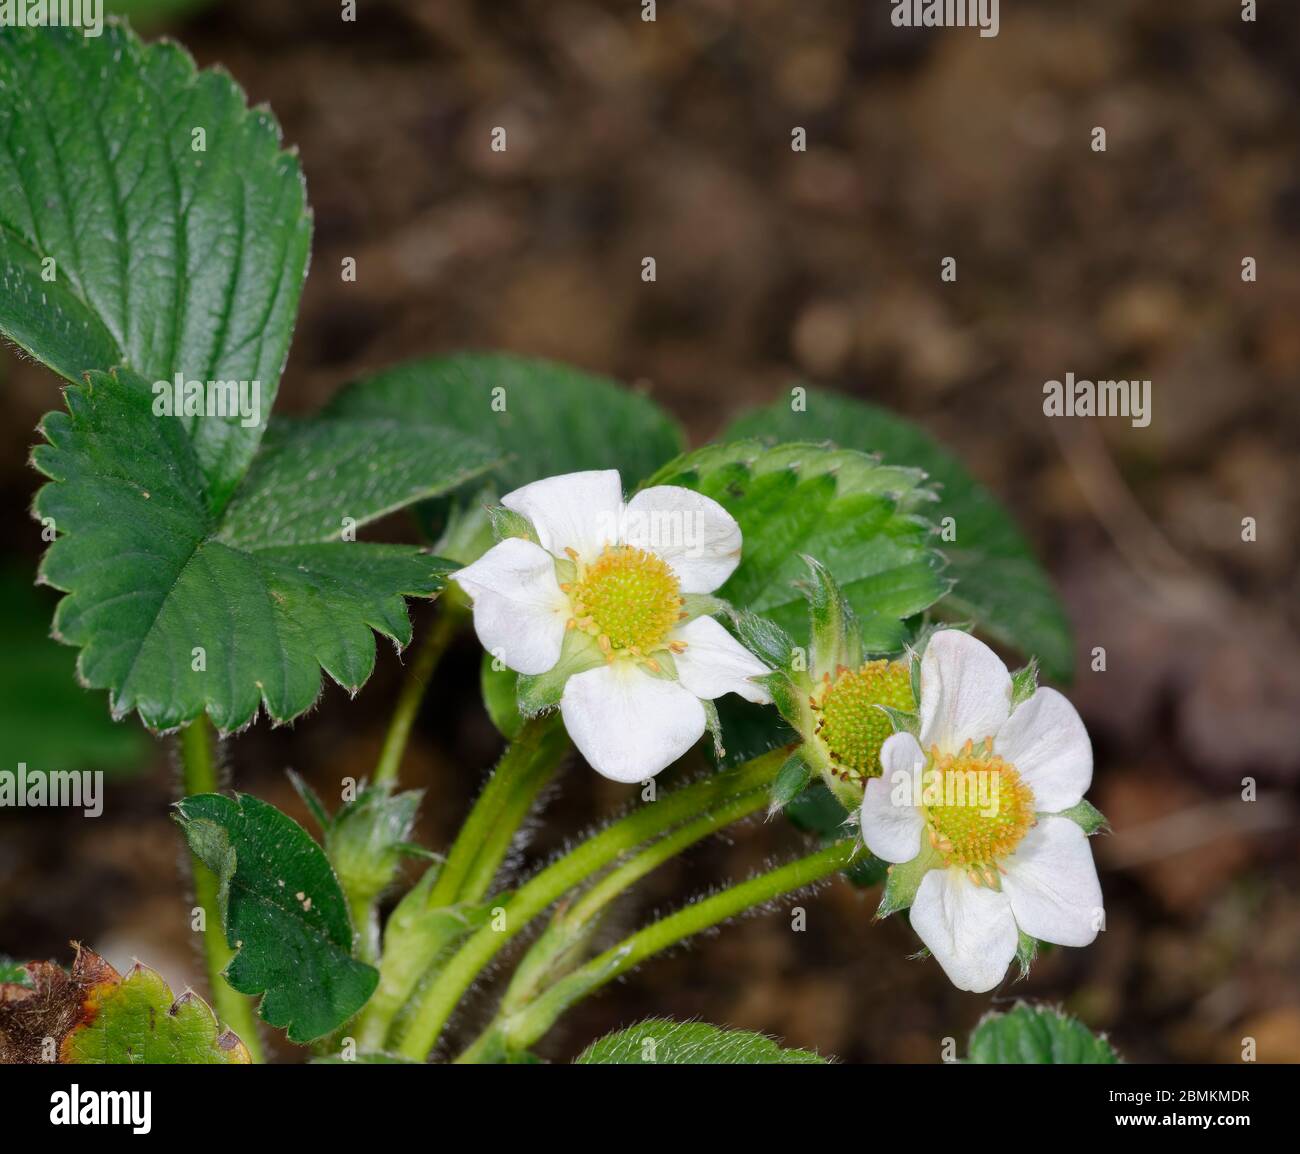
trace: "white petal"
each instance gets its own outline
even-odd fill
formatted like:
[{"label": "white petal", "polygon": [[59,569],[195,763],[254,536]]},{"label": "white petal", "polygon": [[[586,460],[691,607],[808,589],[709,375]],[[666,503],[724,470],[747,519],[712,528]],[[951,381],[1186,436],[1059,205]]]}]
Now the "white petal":
[{"label": "white petal", "polygon": [[657,486],[639,492],[628,502],[624,516],[624,541],[660,556],[672,567],[685,593],[709,593],[721,586],[739,564],[743,537],[738,524],[719,503],[695,491],[675,486]]},{"label": "white petal", "polygon": [[617,782],[634,783],[649,779],[683,755],[701,738],[706,726],[705,709],[698,698],[676,682],[648,675],[630,662],[619,661],[569,678],[561,698],[561,711],[568,734],[584,757],[600,774]]},{"label": "white petal", "polygon": [[931,869],[922,879],[909,914],[912,926],[957,988],[975,992],[987,992],[1001,982],[1017,950],[1018,932],[1006,894],[981,886],[975,886],[961,869]]},{"label": "white petal", "polygon": [[1076,805],[1086,792],[1091,782],[1093,766],[1092,747],[1085,727],[1074,706],[1061,694],[1052,688],[1039,688],[1031,697],[1016,708],[995,738],[994,751],[1013,765],[1035,796],[1035,809],[1041,812],[1056,813]]},{"label": "white petal", "polygon": [[765,704],[772,700],[767,691],[749,679],[772,671],[738,641],[713,617],[699,617],[687,623],[672,633],[672,640],[684,642],[687,649],[674,657],[680,684],[699,698],[711,700],[733,691],[751,702]]},{"label": "white petal", "polygon": [[501,499],[504,506],[528,518],[535,528],[542,547],[557,557],[564,556],[566,549],[573,549],[585,563],[594,562],[606,545],[617,543],[623,511],[621,482],[617,470],[575,472],[551,477],[531,483],[513,491]]},{"label": "white petal", "polygon": [[952,628],[934,633],[921,660],[920,741],[925,750],[937,745],[942,752],[954,751],[968,740],[979,742],[996,734],[1009,716],[1012,688],[1011,679],[1005,665],[989,647],[968,634]]},{"label": "white petal", "polygon": [[1002,863],[1006,871],[1001,887],[1009,899],[1017,923],[1026,933],[1041,940],[1067,946],[1084,946],[1093,941],[1103,922],[1103,900],[1094,862],[1083,829],[1067,818],[1046,815],[1028,833],[1013,854]]},{"label": "white petal", "polygon": [[566,623],[571,613],[569,602],[556,581],[554,557],[534,543],[520,538],[508,538],[487,551],[479,560],[451,575],[472,600],[474,627],[481,644],[514,671],[534,675],[549,671],[559,659]]},{"label": "white petal", "polygon": [[882,860],[898,863],[912,861],[920,851],[924,820],[915,803],[914,781],[924,768],[925,756],[915,738],[910,733],[896,733],[887,739],[881,749],[882,776],[867,780],[860,816],[862,836],[868,849]]}]

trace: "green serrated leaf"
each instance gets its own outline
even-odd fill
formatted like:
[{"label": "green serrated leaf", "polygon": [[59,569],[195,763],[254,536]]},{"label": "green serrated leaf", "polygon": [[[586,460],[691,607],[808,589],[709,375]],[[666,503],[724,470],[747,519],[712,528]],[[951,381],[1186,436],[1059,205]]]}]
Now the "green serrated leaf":
[{"label": "green serrated leaf", "polygon": [[1059,816],[1064,817],[1074,822],[1082,828],[1086,835],[1091,836],[1097,833],[1108,832],[1110,828],[1107,820],[1103,814],[1086,799],[1082,799],[1079,803],[1067,810],[1061,812]]},{"label": "green serrated leaf", "polygon": [[266,427],[289,345],[308,257],[312,224],[297,156],[281,151],[279,126],[266,108],[248,110],[243,93],[224,71],[198,71],[188,53],[170,41],[145,46],[124,24],[108,23],[99,37],[85,37],[79,28],[0,28],[0,90],[12,95],[0,107],[0,186],[13,191],[0,205],[0,332],[71,382],[79,382],[84,372],[127,364],[147,381],[248,382],[258,382],[257,413],[182,417],[212,512],[220,512],[244,474]]},{"label": "green serrated leaf", "polygon": [[702,1023],[680,1023],[665,1019],[652,1019],[603,1037],[591,1045],[574,1061],[579,1064],[699,1065],[704,1064],[827,1064],[827,1060],[810,1051],[783,1048],[775,1041],[761,1034],[739,1030],[726,1030]]},{"label": "green serrated leaf", "polygon": [[67,1035],[60,1047],[60,1061],[71,1064],[247,1064],[251,1059],[242,1041],[230,1031],[222,1031],[211,1008],[191,990],[177,998],[160,974],[138,963],[123,978],[102,983],[90,989],[85,999],[86,1021]]},{"label": "green serrated leaf", "polygon": [[376,988],[378,972],[352,957],[353,932],[343,891],[323,851],[294,820],[253,796],[204,794],[185,798],[176,805],[177,818],[195,855],[219,878],[223,927],[235,955],[224,974],[231,987],[245,994],[264,994],[258,1011],[269,1024],[286,1028],[289,1040],[304,1044],[333,1031],[361,1008]]},{"label": "green serrated leaf", "polygon": [[902,620],[927,608],[948,589],[940,558],[931,546],[931,527],[922,515],[934,498],[917,470],[885,467],[862,453],[809,444],[764,445],[756,440],[706,447],[672,461],[646,483],[691,487],[718,501],[738,521],[745,539],[741,564],[717,594],[734,605],[767,616],[793,636],[803,632],[808,612],[795,584],[808,570],[800,555],[815,556],[835,578],[860,621],[864,648],[877,653],[899,650],[907,634]]},{"label": "green serrated leaf", "polygon": [[166,982],[154,971],[138,963],[124,978],[96,952],[77,945],[74,960],[68,971],[50,961],[34,961],[10,974],[0,967],[0,1063],[123,1064],[247,1064],[251,1058],[245,1045],[231,1030],[222,1030],[211,1008],[190,990],[176,998]]},{"label": "green serrated leaf", "polygon": [[246,480],[225,512],[221,536],[234,545],[299,544],[353,539],[356,529],[398,509],[451,491],[489,471],[501,458],[491,449],[471,442],[437,424],[430,413],[387,412],[358,402],[366,386],[357,384],[337,395],[317,417],[274,419]]},{"label": "green serrated leaf", "polygon": [[150,762],[150,742],[146,732],[134,720],[116,724],[106,715],[102,696],[87,691],[76,683],[74,653],[50,638],[48,623],[56,601],[48,592],[33,587],[30,576],[0,571],[0,699],[0,772],[14,772],[19,762],[26,763],[28,775],[53,771],[101,770],[108,778],[126,777],[145,768]]},{"label": "green serrated leaf", "polygon": [[1047,575],[1038,564],[1025,538],[998,500],[974,479],[960,460],[913,423],[872,404],[809,388],[805,411],[794,412],[785,401],[744,415],[727,430],[728,439],[770,437],[781,440],[829,440],[845,447],[882,454],[886,462],[919,466],[939,485],[939,504],[927,514],[936,522],[952,516],[957,540],[940,544],[957,584],[941,603],[947,617],[975,619],[989,635],[1039,657],[1052,678],[1068,681],[1073,671],[1073,644],[1068,619]]},{"label": "green serrated leaf", "polygon": [[35,515],[52,518],[59,533],[40,566],[43,581],[69,594],[59,603],[54,630],[60,640],[82,648],[77,667],[84,685],[108,689],[115,717],[137,710],[151,728],[171,729],[207,712],[221,731],[232,731],[252,721],[261,705],[279,723],[307,711],[321,693],[321,669],[353,693],[368,679],[375,660],[374,630],[405,646],[412,632],[402,595],[432,595],[453,566],[412,547],[347,542],[279,546],[269,534],[261,544],[231,542],[206,507],[201,469],[180,420],[152,415],[150,389],[138,376],[124,372],[112,377],[91,372],[86,384],[66,389],[68,411],[49,414],[42,425],[47,442],[33,451],[33,464],[51,480],[36,494]]},{"label": "green serrated leaf", "polygon": [[1022,1002],[1006,1013],[993,1013],[985,1016],[970,1035],[968,1061],[980,1064],[1117,1064],[1121,1059],[1105,1037],[1093,1033],[1076,1019],[1052,1007],[1030,1005]]}]

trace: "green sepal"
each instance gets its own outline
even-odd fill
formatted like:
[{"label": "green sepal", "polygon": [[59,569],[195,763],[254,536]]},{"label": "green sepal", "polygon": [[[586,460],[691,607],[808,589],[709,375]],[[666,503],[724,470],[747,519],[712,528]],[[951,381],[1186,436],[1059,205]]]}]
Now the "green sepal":
[{"label": "green sepal", "polygon": [[769,819],[782,810],[802,793],[813,778],[813,768],[804,757],[801,750],[796,750],[783,765],[772,784],[769,798],[768,815]]},{"label": "green sepal", "polygon": [[909,862],[892,864],[889,868],[881,901],[876,913],[876,919],[882,919],[911,906],[924,875],[941,864],[940,856],[923,836],[920,853]]},{"label": "green sepal", "polygon": [[1031,656],[1026,666],[1012,674],[1012,699],[1011,704],[1013,709],[1033,696],[1037,689],[1038,685],[1039,664],[1037,658]]},{"label": "green sepal", "polygon": [[1019,969],[1019,980],[1023,980],[1028,977],[1032,964],[1037,957],[1039,945],[1038,940],[1027,934],[1022,930],[1018,930],[1018,941],[1016,955],[1016,959]]},{"label": "green sepal", "polygon": [[769,619],[747,610],[732,610],[730,617],[735,632],[741,643],[763,662],[781,673],[793,674],[797,648],[792,638],[778,625]]},{"label": "green sepal", "polygon": [[919,712],[900,710],[890,706],[877,703],[874,707],[886,714],[890,721],[894,733],[906,732],[919,739],[920,727]]},{"label": "green sepal", "polygon": [[1089,836],[1099,833],[1109,833],[1111,828],[1108,821],[1103,814],[1086,799],[1083,799],[1073,807],[1054,815],[1066,818],[1076,823]]},{"label": "green sepal", "polygon": [[811,734],[811,714],[806,690],[802,689],[786,674],[781,671],[752,678],[753,682],[767,691],[780,716],[807,739]]},{"label": "green sepal", "polygon": [[723,740],[722,728],[716,705],[713,700],[701,700],[701,704],[704,709],[707,729],[712,738],[714,758],[716,762],[720,763],[725,759],[726,753]]},{"label": "green sepal", "polygon": [[682,594],[682,611],[685,615],[682,624],[703,616],[714,616],[729,609],[729,603],[710,594],[692,593]]},{"label": "green sepal", "polygon": [[606,660],[596,640],[578,628],[566,631],[559,659],[553,668],[539,675],[519,675],[517,683],[517,708],[523,718],[530,719],[558,705],[566,682],[570,677],[601,666]]},{"label": "green sepal", "polygon": [[530,541],[535,544],[540,544],[535,528],[529,520],[521,514],[502,505],[489,506],[488,512],[493,536],[498,543],[510,538],[519,538]]},{"label": "green sepal", "polygon": [[811,659],[810,673],[814,680],[826,672],[833,675],[840,666],[856,669],[862,664],[863,656],[860,626],[852,609],[839,586],[826,568],[813,557],[802,555],[810,571],[809,579],[798,583],[808,601],[810,621]]}]

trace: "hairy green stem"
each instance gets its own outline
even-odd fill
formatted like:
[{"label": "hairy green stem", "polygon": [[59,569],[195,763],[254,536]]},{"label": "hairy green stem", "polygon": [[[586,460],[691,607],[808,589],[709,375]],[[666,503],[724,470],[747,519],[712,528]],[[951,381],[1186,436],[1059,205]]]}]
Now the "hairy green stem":
[{"label": "hairy green stem", "polygon": [[[254,1062],[264,1061],[253,1004],[250,999],[232,988],[224,978],[223,972],[234,956],[234,951],[228,946],[221,917],[218,878],[196,855],[190,854],[196,900],[204,915],[203,948],[213,1006],[220,1021],[240,1037]],[[179,740],[184,796],[217,792],[219,786],[212,728],[205,715],[201,715],[181,731]]]},{"label": "hairy green stem", "polygon": [[[564,977],[503,1025],[504,1044],[511,1050],[525,1050],[536,1043],[565,1011],[615,978],[631,970],[646,959],[702,931],[754,907],[788,895],[850,866],[856,851],[856,839],[844,839],[814,853],[686,906],[677,912],[637,932]],[[489,1040],[482,1037],[457,1060],[465,1063],[483,1059]]]},{"label": "hairy green stem", "polygon": [[379,986],[364,1011],[358,1029],[363,1049],[383,1048],[395,1018],[450,945],[463,936],[471,923],[457,910],[467,911],[485,898],[521,826],[531,812],[539,793],[552,778],[569,750],[568,740],[557,714],[528,721],[510,744],[476,801],[418,911],[403,902],[385,934]]},{"label": "hairy green stem", "polygon": [[413,724],[429,682],[440,660],[459,628],[464,612],[448,603],[436,605],[431,627],[417,649],[414,660],[406,674],[374,773],[374,783],[381,784],[396,782]]},{"label": "hairy green stem", "polygon": [[654,842],[597,880],[569,906],[560,905],[546,929],[521,960],[503,997],[497,1017],[484,1033],[491,1033],[533,999],[579,949],[590,934],[604,908],[638,881],[688,848],[726,826],[745,819],[768,804],[769,792],[766,786],[759,786],[686,823],[664,837]]},{"label": "hairy green stem", "polygon": [[594,835],[525,883],[503,906],[503,916],[474,933],[420,993],[402,1030],[398,1050],[404,1056],[423,1060],[435,1046],[450,1015],[483,968],[519,932],[560,897],[629,852],[696,815],[739,794],[747,794],[773,780],[788,753],[778,749],[733,770],[668,793]]},{"label": "hairy green stem", "polygon": [[520,826],[526,818],[540,790],[548,783],[569,748],[558,714],[554,713],[527,721],[509,746],[474,804],[451,847],[429,897],[429,907],[449,906],[458,902],[477,901],[486,894]]}]

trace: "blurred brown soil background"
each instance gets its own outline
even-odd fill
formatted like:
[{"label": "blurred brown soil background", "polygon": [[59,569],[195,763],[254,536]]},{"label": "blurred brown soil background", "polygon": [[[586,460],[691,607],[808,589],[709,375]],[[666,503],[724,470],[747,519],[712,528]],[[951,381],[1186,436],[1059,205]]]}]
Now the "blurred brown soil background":
[{"label": "blurred brown soil background", "polygon": [[[892,29],[885,0],[666,0],[648,25],[637,3],[360,0],[357,24],[340,23],[336,5],[284,0],[225,0],[167,27],[204,65],[220,63],[274,112],[301,153],[316,221],[312,269],[279,402],[283,411],[312,411],[348,378],[406,357],[465,348],[505,349],[562,359],[646,388],[700,441],[799,377],[890,405],[939,434],[1014,511],[1065,595],[1081,653],[1072,695],[1093,734],[1098,768],[1092,796],[1116,831],[1097,843],[1109,925],[1093,948],[1049,953],[1026,981],[987,997],[954,992],[934,963],[906,960],[918,944],[901,918],[872,925],[876,894],[838,882],[805,899],[808,931],[792,934],[788,912],[760,914],[651,965],[569,1015],[542,1050],[564,1060],[597,1034],[655,1013],[752,1028],[853,1061],[932,1062],[988,1009],[1019,995],[1065,1003],[1137,1061],[1237,1061],[1249,1035],[1263,1060],[1300,1061],[1300,882],[1294,814],[1300,761],[1296,447],[1300,423],[1300,6],[1261,0],[1258,24],[1242,24],[1237,0],[1104,0],[1002,3],[1000,35]],[[146,778],[114,786],[97,822],[50,812],[0,815],[0,952],[67,959],[67,939],[80,938],[122,966],[134,955],[201,989],[176,832],[166,816],[175,778],[162,742]],[[291,765],[328,793],[372,766],[402,664],[382,645],[378,672],[353,704],[336,687],[293,729],[256,728],[229,745],[232,781],[306,818],[283,778]],[[477,647],[465,638],[439,673],[408,758],[405,782],[428,789],[418,836],[442,849],[500,747],[476,700]],[[37,480],[24,463],[38,417],[58,402],[53,376],[4,354],[0,524],[6,561],[34,569],[41,543],[26,511]],[[800,844],[776,821],[697,848],[618,912],[608,937]],[[1065,375],[1153,379],[1153,422],[1045,420],[1042,383]],[[516,866],[527,870],[632,795],[573,764]],[[958,282],[939,282],[942,257],[958,258]],[[1108,152],[1089,149],[1092,126],[1107,127]],[[1259,283],[1240,281],[1243,257],[1258,259]],[[358,283],[341,283],[340,261],[357,258]],[[808,152],[790,151],[792,127],[807,128]],[[657,283],[640,281],[642,257],[657,258]],[[1243,777],[1258,781],[1259,801],[1240,803]],[[488,148],[495,125],[509,132],[504,155]],[[1105,673],[1089,668],[1093,646],[1107,652]],[[1245,516],[1259,525],[1254,544],[1240,538]],[[468,1033],[485,1002],[457,1022]]]}]

